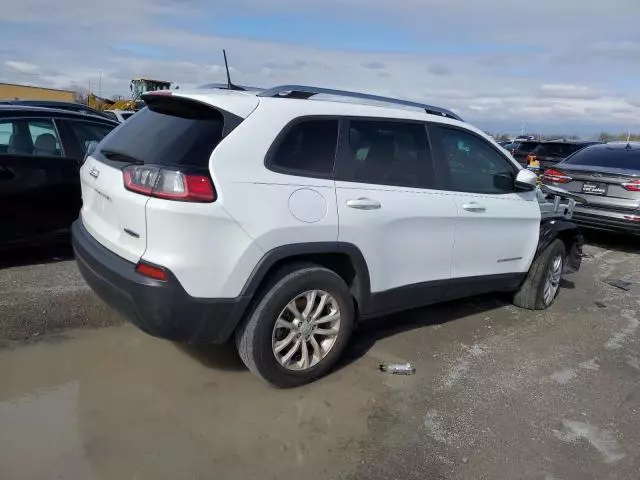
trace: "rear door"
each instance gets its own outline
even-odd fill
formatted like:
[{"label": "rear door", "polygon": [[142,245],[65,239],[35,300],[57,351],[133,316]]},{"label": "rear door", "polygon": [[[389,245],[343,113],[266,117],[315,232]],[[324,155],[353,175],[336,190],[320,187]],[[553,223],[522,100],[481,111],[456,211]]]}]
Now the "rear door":
[{"label": "rear door", "polygon": [[[115,253],[132,262],[137,262],[145,251],[147,230],[145,206],[151,197],[127,190],[124,186],[123,169],[131,165],[167,166],[209,175],[209,159],[212,152],[221,139],[225,125],[224,117],[221,112],[209,106],[186,98],[154,95],[148,102],[148,106],[104,138],[85,162],[81,169],[82,198],[83,202],[81,218],[85,227],[96,240]],[[154,174],[149,169],[146,175]]]},{"label": "rear door", "polygon": [[469,284],[459,283],[467,288],[466,293],[472,293],[476,290],[491,290],[491,279],[499,280],[499,275],[527,272],[538,242],[540,222],[540,211],[535,192],[517,192],[515,186],[515,179],[518,169],[506,156],[481,136],[463,128],[440,125],[429,127],[436,154],[438,167],[446,189],[452,193],[455,199],[458,217],[452,263],[452,278],[457,280],[469,279]]},{"label": "rear door", "polygon": [[437,190],[430,146],[425,124],[421,123],[381,119],[353,119],[344,121],[336,180],[336,194],[339,219],[339,240],[359,246],[368,266],[372,293],[372,309],[378,313],[423,304],[443,298],[450,275],[456,216],[456,208],[453,195]]}]

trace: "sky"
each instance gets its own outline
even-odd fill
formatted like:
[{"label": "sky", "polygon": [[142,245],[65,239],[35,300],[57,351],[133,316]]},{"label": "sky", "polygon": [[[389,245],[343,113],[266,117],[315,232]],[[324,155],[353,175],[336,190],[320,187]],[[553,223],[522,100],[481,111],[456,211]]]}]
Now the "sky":
[{"label": "sky", "polygon": [[88,88],[105,96],[128,95],[130,78],[145,77],[171,81],[182,90],[225,80],[221,48],[227,49],[234,83],[263,87],[285,84],[301,84],[355,90],[421,101],[453,110],[478,127],[494,132],[519,133],[523,125],[528,132],[577,134],[586,138],[603,131],[640,131],[640,0],[362,0],[57,0],[24,0],[4,3],[0,17],[0,82],[28,84],[58,88]]}]

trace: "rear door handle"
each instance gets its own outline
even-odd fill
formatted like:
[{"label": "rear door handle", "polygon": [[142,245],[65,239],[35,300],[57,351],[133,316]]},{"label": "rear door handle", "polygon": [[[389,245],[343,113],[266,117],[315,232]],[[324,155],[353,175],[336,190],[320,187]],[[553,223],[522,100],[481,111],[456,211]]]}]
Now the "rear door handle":
[{"label": "rear door handle", "polygon": [[462,205],[462,208],[467,211],[472,212],[485,212],[487,208],[482,205],[475,202],[471,202]]},{"label": "rear door handle", "polygon": [[372,210],[381,208],[381,203],[375,200],[367,198],[359,198],[357,199],[353,199],[347,200],[346,205],[351,208],[365,210]]}]

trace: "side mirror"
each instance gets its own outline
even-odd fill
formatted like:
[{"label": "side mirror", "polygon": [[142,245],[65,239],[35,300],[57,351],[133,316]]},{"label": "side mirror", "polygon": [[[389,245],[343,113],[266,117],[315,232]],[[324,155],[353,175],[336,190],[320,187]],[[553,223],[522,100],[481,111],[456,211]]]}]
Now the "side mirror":
[{"label": "side mirror", "polygon": [[529,170],[523,169],[518,172],[515,181],[515,186],[517,190],[526,191],[530,191],[534,190],[537,186],[538,182],[538,178],[536,174]]}]

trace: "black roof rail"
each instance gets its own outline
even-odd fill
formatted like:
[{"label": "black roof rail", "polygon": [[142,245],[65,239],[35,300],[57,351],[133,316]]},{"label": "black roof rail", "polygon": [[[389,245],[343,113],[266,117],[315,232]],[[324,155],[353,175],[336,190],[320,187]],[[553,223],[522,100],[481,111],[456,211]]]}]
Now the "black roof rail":
[{"label": "black roof rail", "polygon": [[433,106],[405,100],[375,95],[363,93],[332,89],[297,85],[281,85],[261,92],[256,96],[263,97],[268,97],[300,99],[307,99],[315,95],[322,94],[346,97],[357,99],[367,100],[418,108],[426,111],[426,113],[432,114],[463,121],[461,117],[449,110]]}]

